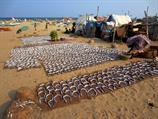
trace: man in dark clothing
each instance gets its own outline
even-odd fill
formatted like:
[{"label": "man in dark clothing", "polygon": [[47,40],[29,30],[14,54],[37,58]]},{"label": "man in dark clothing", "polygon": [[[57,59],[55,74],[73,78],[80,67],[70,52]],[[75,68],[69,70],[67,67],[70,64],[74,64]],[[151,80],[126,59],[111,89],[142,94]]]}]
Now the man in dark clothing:
[{"label": "man in dark clothing", "polygon": [[75,33],[76,25],[75,21],[73,24],[71,33]]},{"label": "man in dark clothing", "polygon": [[100,22],[96,22],[96,23],[95,27],[96,25],[96,30],[95,35],[97,38],[101,38],[101,33],[102,33],[101,29],[102,23]]}]

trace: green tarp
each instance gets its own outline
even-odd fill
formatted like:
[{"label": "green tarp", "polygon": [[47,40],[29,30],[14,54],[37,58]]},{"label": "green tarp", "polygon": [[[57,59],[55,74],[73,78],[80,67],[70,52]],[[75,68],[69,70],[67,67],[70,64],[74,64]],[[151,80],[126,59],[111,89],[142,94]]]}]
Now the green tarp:
[{"label": "green tarp", "polygon": [[17,34],[23,31],[25,31],[29,29],[29,27],[27,26],[22,26],[21,28],[17,30]]},{"label": "green tarp", "polygon": [[27,26],[22,26],[20,29],[23,31],[28,30],[30,28]]}]

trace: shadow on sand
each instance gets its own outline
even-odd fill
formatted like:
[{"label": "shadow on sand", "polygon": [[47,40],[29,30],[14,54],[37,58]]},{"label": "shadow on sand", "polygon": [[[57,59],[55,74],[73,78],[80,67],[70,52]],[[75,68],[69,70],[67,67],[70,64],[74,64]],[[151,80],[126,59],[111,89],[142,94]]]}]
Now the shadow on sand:
[{"label": "shadow on sand", "polygon": [[14,101],[16,97],[16,90],[13,90],[9,92],[8,95],[9,96],[11,100],[4,103],[5,104],[0,105],[0,119],[4,119],[4,114],[5,112],[9,107],[13,99]]}]

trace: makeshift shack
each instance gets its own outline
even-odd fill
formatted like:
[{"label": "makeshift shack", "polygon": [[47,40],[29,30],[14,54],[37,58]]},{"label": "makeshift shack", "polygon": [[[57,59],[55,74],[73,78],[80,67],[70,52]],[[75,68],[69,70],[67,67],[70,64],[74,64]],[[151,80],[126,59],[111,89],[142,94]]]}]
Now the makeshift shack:
[{"label": "makeshift shack", "polygon": [[[147,19],[148,18],[138,19],[134,21],[130,24],[128,26],[127,36],[129,37],[140,34],[146,35],[148,34],[149,36],[150,39],[154,41],[158,41],[158,33],[157,35],[158,29],[158,17],[154,16],[155,17],[149,17],[147,21]],[[147,30],[147,26],[148,26],[148,30]],[[147,32],[148,31],[148,32],[147,34]]]},{"label": "makeshift shack", "polygon": [[[121,37],[121,38],[125,37],[127,29],[127,25],[131,22],[132,22],[131,18],[127,15],[117,15],[113,14],[109,16],[105,24],[103,25],[105,25],[102,30],[103,31],[102,36],[102,37],[106,39],[106,38],[111,36],[111,34],[117,36],[117,37]],[[117,33],[114,33],[115,32]]]},{"label": "makeshift shack", "polygon": [[[78,34],[78,35],[85,35],[86,33],[85,29],[89,26],[91,26],[91,25],[89,25],[86,27],[87,21],[89,24],[90,22],[96,22],[96,19],[94,18],[94,16],[82,16],[78,18],[76,22],[76,29],[75,32],[76,34]],[[86,28],[85,28],[86,27]]]},{"label": "makeshift shack", "polygon": [[[155,17],[149,17],[148,20],[149,24],[148,22],[149,27],[148,25],[149,31],[149,38],[153,40],[154,41],[158,41],[158,16],[153,16]],[[146,23],[146,19],[143,19],[145,23]]]},{"label": "makeshift shack", "polygon": [[90,38],[94,38],[95,37],[96,27],[95,22],[91,21],[87,21],[86,25],[85,26],[85,36]]}]

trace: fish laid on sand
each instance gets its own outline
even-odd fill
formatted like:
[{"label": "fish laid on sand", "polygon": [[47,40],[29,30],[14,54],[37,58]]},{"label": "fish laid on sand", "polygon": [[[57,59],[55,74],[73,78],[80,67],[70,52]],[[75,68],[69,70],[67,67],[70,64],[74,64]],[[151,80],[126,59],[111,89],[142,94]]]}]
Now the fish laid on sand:
[{"label": "fish laid on sand", "polygon": [[137,82],[145,79],[146,77],[151,76],[157,76],[158,74],[158,68],[156,63],[158,62],[154,61],[140,61],[138,62],[131,63],[123,66],[118,66],[106,69],[102,71],[92,73],[72,78],[71,80],[65,81],[67,80],[57,81],[59,82],[49,81],[50,82],[40,84],[37,88],[37,92],[39,103],[40,105],[44,105],[52,109],[61,105],[68,104],[84,98],[89,98],[118,89],[124,87],[137,83]]},{"label": "fish laid on sand", "polygon": [[12,68],[16,68],[19,70],[27,69],[30,68],[43,66],[48,75],[57,74],[70,71],[84,67],[101,63],[108,61],[116,60],[119,54],[123,53],[122,52],[116,49],[111,49],[107,48],[105,49],[92,46],[84,44],[70,44],[66,43],[68,44],[58,44],[48,45],[36,46],[19,48],[15,48],[11,50],[11,54],[10,59],[6,62],[5,67]]},{"label": "fish laid on sand", "polygon": [[50,43],[51,37],[49,36],[35,36],[37,37],[33,36],[31,37],[21,38],[21,39],[25,46],[26,45],[34,45],[39,44]]}]

